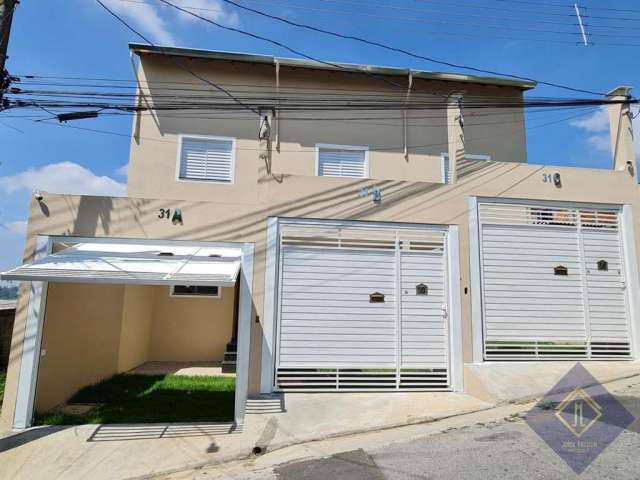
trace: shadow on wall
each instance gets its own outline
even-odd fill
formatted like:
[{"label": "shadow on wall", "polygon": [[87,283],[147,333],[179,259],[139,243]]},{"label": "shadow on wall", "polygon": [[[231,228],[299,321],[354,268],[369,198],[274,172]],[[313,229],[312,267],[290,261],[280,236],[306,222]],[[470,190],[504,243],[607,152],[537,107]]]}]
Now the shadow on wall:
[{"label": "shadow on wall", "polygon": [[98,230],[99,222],[106,236],[110,233],[111,214],[114,207],[112,197],[89,197],[81,196],[78,208],[71,234],[75,236],[86,236],[90,237],[95,236]]}]

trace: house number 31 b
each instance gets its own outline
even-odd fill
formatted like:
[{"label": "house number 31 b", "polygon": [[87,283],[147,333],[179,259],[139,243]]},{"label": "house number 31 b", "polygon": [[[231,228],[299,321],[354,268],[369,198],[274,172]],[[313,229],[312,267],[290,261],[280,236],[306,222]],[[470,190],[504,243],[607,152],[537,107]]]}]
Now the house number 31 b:
[{"label": "house number 31 b", "polygon": [[171,209],[167,209],[161,208],[159,211],[158,218],[163,219],[170,219],[171,217]]}]

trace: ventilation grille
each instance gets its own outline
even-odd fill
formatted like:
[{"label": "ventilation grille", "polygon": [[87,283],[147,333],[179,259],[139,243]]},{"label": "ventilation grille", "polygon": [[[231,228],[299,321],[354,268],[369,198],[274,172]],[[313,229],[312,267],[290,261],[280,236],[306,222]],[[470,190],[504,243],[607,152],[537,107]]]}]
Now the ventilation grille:
[{"label": "ventilation grille", "polygon": [[402,251],[443,251],[446,233],[442,231],[409,231],[389,229],[375,229],[343,227],[308,226],[283,226],[281,236],[282,246],[303,246],[307,248],[319,248],[385,250],[394,251],[398,239]]},{"label": "ventilation grille", "polygon": [[402,369],[400,375],[400,379],[399,388],[402,390],[447,390],[449,387],[449,381],[447,369]]},{"label": "ventilation grille", "polygon": [[510,204],[490,204],[479,204],[480,221],[484,224],[513,225],[544,225],[562,227],[578,227],[592,229],[605,229],[617,230],[619,227],[618,210],[550,207]]},{"label": "ventilation grille", "polygon": [[556,359],[560,360],[579,359],[588,359],[601,360],[626,358],[630,357],[631,352],[629,343],[623,342],[558,342],[522,340],[524,341],[512,340],[508,341],[486,341],[485,346],[485,359],[490,360],[501,360]]},{"label": "ventilation grille", "polygon": [[276,378],[276,387],[282,391],[299,391],[303,392],[318,391],[439,391],[450,389],[447,369],[402,369],[398,376],[395,369],[360,369],[346,368],[342,369],[320,368],[278,368]]}]

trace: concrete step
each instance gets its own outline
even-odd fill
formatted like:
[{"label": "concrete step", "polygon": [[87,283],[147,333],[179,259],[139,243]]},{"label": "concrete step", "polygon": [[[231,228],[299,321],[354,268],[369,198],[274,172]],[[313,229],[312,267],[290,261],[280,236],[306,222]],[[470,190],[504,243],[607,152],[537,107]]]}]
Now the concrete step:
[{"label": "concrete step", "polygon": [[262,394],[247,398],[245,414],[268,414],[281,413],[285,412],[284,403],[284,396],[281,394]]},{"label": "concrete step", "polygon": [[236,362],[234,359],[233,361],[223,360],[221,369],[222,373],[236,373]]}]

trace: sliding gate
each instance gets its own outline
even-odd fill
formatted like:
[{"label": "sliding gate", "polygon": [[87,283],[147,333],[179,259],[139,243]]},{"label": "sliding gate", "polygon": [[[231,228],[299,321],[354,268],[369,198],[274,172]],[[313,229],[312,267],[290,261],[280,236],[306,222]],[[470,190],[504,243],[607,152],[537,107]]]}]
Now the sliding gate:
[{"label": "sliding gate", "polygon": [[277,339],[275,387],[280,390],[339,390],[446,390],[450,388],[449,369],[449,339],[446,258],[446,234],[444,230],[347,227],[316,225],[285,225],[280,229]]},{"label": "sliding gate", "polygon": [[627,284],[621,240],[620,213],[618,209],[556,206],[507,203],[479,203],[479,207],[484,340],[484,359],[622,359],[631,357],[631,350]]}]

